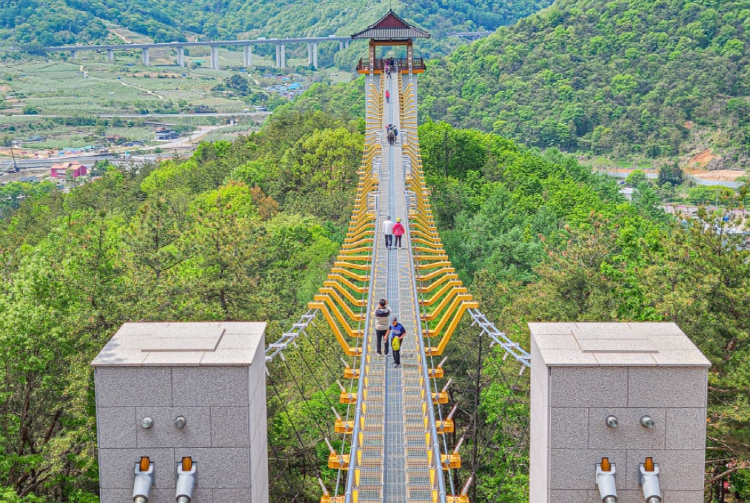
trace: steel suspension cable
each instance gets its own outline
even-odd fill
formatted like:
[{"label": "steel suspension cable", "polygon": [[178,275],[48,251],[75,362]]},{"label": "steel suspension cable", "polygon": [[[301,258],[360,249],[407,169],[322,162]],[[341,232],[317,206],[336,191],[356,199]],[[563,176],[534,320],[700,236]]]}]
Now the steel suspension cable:
[{"label": "steel suspension cable", "polygon": [[[331,401],[327,394],[323,389],[320,384],[319,380],[316,378],[315,374],[303,354],[299,347],[295,344],[297,351],[305,366],[309,371],[312,377],[315,384],[328,403],[329,407],[334,407],[334,405]],[[288,364],[285,360],[285,362],[288,367]],[[321,360],[325,360],[322,357]]]},{"label": "steel suspension cable", "polygon": [[322,438],[327,438],[328,436],[320,425],[319,421],[315,418],[315,414],[307,398],[305,397],[304,392],[291,369],[291,368],[286,359],[283,360],[291,376],[294,383],[310,414],[312,419],[321,434]]},{"label": "steel suspension cable", "polygon": [[[514,390],[523,374],[519,373],[512,388],[510,390],[506,398],[500,415],[498,415],[498,419],[493,428],[491,433],[488,438],[491,440],[494,436],[499,426],[504,424],[506,415],[507,408],[513,396]],[[493,450],[487,446],[482,452],[476,466],[473,470],[472,475],[476,478],[476,472],[484,465],[487,460],[486,453]],[[503,365],[501,364],[497,372],[499,372]]]},{"label": "steel suspension cable", "polygon": [[[269,372],[267,374],[269,381],[280,404],[289,421],[289,423],[293,430],[302,450],[303,462],[308,463],[307,449],[301,435],[297,429],[293,420],[286,406],[286,402],[283,400],[275,383]],[[310,464],[313,468],[318,466],[314,459]],[[318,468],[318,476],[322,475],[321,474],[319,467]]]},{"label": "steel suspension cable", "polygon": [[[521,442],[523,438],[528,430],[531,421],[527,421],[523,431],[521,433],[517,438],[515,443],[516,447],[508,463],[508,466],[512,465],[513,462],[521,447]],[[495,503],[500,495],[501,491],[504,486],[506,476],[510,470],[506,469],[503,473],[503,475],[501,479],[496,493],[491,503]],[[515,470],[514,473],[515,476]]]}]

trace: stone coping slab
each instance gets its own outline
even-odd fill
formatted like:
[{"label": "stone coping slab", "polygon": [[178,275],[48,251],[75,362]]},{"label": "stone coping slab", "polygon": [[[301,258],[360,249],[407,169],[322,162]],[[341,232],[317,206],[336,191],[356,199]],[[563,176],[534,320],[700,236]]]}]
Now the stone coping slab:
[{"label": "stone coping slab", "polygon": [[267,324],[260,322],[196,322],[178,323],[174,322],[150,323],[125,323],[112,338],[92,362],[93,367],[141,366],[248,366],[252,364],[261,343]]},{"label": "stone coping slab", "polygon": [[653,322],[631,323],[529,323],[532,342],[537,347],[545,365],[550,366],[669,366],[710,367],[711,363],[682,331],[676,324]]}]

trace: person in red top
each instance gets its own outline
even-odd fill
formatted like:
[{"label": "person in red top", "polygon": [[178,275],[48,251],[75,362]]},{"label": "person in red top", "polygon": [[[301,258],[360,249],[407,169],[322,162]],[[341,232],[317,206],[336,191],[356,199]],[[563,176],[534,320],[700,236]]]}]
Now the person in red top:
[{"label": "person in red top", "polygon": [[397,221],[393,227],[393,234],[395,237],[395,243],[394,247],[401,248],[402,237],[405,233],[405,229],[401,223],[401,219],[397,217]]},{"label": "person in red top", "polygon": [[388,90],[387,89],[385,93],[386,101],[389,102],[390,98],[390,91]]}]

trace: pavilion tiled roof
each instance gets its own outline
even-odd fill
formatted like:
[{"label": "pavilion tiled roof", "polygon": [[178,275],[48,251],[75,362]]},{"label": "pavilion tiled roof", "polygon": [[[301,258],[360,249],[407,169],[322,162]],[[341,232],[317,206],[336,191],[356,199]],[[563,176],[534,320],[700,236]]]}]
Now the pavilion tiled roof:
[{"label": "pavilion tiled roof", "polygon": [[372,39],[403,40],[417,38],[430,38],[430,33],[410,25],[402,19],[396,15],[393,11],[389,11],[386,15],[377,22],[359,33],[352,35],[352,39]]}]

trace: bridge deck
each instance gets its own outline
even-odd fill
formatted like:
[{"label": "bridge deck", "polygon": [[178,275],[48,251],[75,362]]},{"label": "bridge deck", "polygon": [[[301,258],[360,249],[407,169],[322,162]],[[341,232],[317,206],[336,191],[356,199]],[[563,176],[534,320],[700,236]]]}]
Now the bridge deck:
[{"label": "bridge deck", "polygon": [[419,346],[416,342],[418,327],[418,302],[415,291],[410,244],[405,235],[402,249],[387,249],[381,231],[383,221],[390,215],[393,219],[400,217],[404,225],[408,226],[406,191],[401,146],[398,141],[393,147],[387,144],[385,129],[388,124],[400,125],[399,103],[400,97],[399,80],[395,75],[389,79],[384,76],[372,77],[380,82],[380,92],[390,91],[391,97],[390,103],[385,103],[381,121],[382,162],[376,167],[380,181],[377,200],[377,239],[373,248],[374,272],[372,297],[368,303],[372,309],[379,299],[386,298],[394,315],[398,316],[407,333],[401,353],[401,368],[394,367],[392,352],[386,357],[377,356],[375,334],[368,335],[368,352],[370,356],[365,391],[366,414],[363,431],[362,454],[358,501],[383,503],[432,502],[430,464],[425,437],[425,412],[424,407],[425,385],[421,378],[423,357],[418,358]]},{"label": "bridge deck", "polygon": [[[337,417],[335,431],[352,441],[337,453],[330,444],[329,468],[339,470],[333,495],[324,488],[321,503],[406,503],[470,503],[466,492],[472,480],[471,476],[458,494],[450,471],[461,467],[460,453],[449,451],[445,435],[456,430],[451,413],[444,417],[438,405],[449,403],[450,378],[440,390],[437,379],[445,379],[444,360],[437,364],[465,312],[470,314],[478,328],[524,367],[529,365],[529,354],[499,330],[478,309],[478,304],[466,290],[449,262],[435,225],[423,171],[417,131],[417,76],[396,71],[389,75],[366,75],[366,131],[362,165],[351,222],[339,256],[318,295],[308,304],[309,310],[292,329],[267,348],[265,360],[270,361],[298,337],[318,313],[322,313],[345,354],[353,359],[344,372],[353,390],[355,378],[357,385],[356,396],[342,388],[341,403],[357,406],[347,411],[346,418]],[[392,367],[393,359],[377,355],[377,342],[373,327],[373,313],[380,298],[386,298],[392,310],[406,330],[400,368]],[[381,226],[387,217],[400,218],[406,229],[401,249],[386,249]],[[393,124],[402,132],[394,145],[386,144],[386,125]],[[342,472],[346,470],[346,486],[343,493],[339,491]],[[356,299],[351,293],[368,294],[365,301]],[[341,292],[348,300],[342,299],[335,291]],[[389,91],[390,103],[383,97]]]}]

